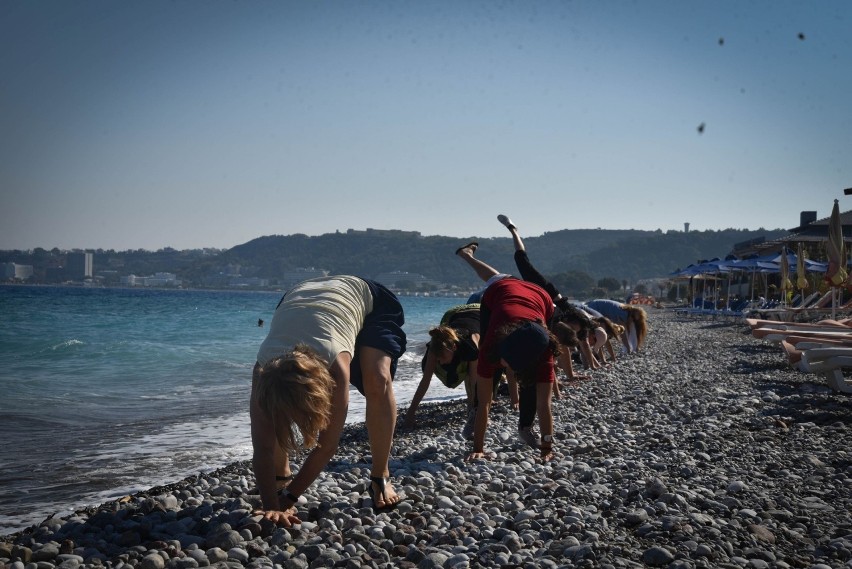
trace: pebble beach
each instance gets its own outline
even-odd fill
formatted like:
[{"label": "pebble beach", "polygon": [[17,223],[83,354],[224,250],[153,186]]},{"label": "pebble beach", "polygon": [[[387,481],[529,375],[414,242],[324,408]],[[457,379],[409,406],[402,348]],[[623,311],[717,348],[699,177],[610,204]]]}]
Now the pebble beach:
[{"label": "pebble beach", "polygon": [[503,396],[492,409],[486,445],[493,459],[465,463],[471,444],[460,436],[465,410],[461,400],[420,406],[417,428],[396,431],[391,466],[394,486],[407,497],[394,511],[375,513],[366,492],[370,460],[364,425],[348,425],[334,460],[299,501],[300,525],[281,529],[251,513],[257,499],[250,462],[242,462],[58,518],[50,518],[22,532],[0,537],[0,564],[15,569],[97,567],[157,569],[205,567],[358,568],[652,568],[852,568],[852,398],[829,390],[822,378],[790,369],[778,345],[751,337],[744,322],[679,316],[669,310],[648,308],[650,334],[643,353],[622,356],[611,368],[593,372],[593,379],[563,386],[563,398],[554,402],[556,458],[544,464],[517,436],[517,416]]}]

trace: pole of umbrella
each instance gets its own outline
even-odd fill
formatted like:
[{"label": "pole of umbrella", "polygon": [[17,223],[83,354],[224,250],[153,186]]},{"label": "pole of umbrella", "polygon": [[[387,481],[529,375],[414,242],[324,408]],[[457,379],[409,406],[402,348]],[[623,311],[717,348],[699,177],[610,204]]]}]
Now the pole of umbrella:
[{"label": "pole of umbrella", "polygon": [[835,320],[836,316],[836,310],[838,302],[837,301],[837,287],[831,287],[832,319]]}]

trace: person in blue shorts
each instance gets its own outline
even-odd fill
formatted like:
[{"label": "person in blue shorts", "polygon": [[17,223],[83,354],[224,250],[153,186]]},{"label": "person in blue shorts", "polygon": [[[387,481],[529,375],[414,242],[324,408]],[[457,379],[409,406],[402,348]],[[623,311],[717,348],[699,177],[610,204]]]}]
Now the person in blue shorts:
[{"label": "person in blue shorts", "polygon": [[[262,505],[255,513],[285,527],[300,523],[295,507],[300,496],[320,474],[336,451],[346,418],[350,384],[366,397],[366,423],[372,460],[368,490],[376,510],[393,508],[402,499],[389,481],[389,459],[396,420],[396,405],[392,384],[398,359],[405,352],[404,314],[398,299],[381,284],[353,276],[332,276],[303,281],[287,292],[277,306],[266,337],[259,350],[253,372],[250,411],[254,471]],[[289,456],[300,448],[299,439],[310,450],[296,476],[290,471]]]}]

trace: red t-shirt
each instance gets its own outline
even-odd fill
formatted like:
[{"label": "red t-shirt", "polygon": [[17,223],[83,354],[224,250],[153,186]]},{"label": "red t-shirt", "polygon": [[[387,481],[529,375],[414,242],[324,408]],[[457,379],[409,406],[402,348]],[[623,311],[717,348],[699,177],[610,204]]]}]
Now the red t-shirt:
[{"label": "red t-shirt", "polygon": [[[488,355],[492,349],[496,332],[506,324],[522,320],[548,323],[554,312],[552,300],[546,291],[537,285],[514,278],[504,278],[489,285],[482,296],[481,305],[491,312],[487,330],[483,330],[483,338],[480,343],[480,350],[477,365],[477,372],[480,377],[492,377],[501,366],[488,360]],[[539,364],[536,373],[536,381],[540,383],[551,383],[555,380],[552,353],[548,348]]]}]

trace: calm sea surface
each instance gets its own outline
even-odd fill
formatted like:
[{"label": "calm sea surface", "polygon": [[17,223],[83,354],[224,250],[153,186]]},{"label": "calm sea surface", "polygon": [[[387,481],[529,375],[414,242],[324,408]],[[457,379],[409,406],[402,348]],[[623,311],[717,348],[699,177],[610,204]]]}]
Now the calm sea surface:
[{"label": "calm sea surface", "polygon": [[[88,504],[97,504],[251,457],[248,406],[251,369],[267,327],[257,327],[259,317],[269,323],[281,293],[0,286],[0,536],[41,521],[50,514],[63,515]],[[401,297],[405,313],[408,350],[401,360],[394,385],[398,406],[407,407],[421,376],[419,364],[430,327],[437,324],[445,310],[465,299]],[[434,378],[426,400],[463,397],[463,389],[448,390]],[[354,391],[350,404],[348,422],[364,420],[364,398]]]}]

